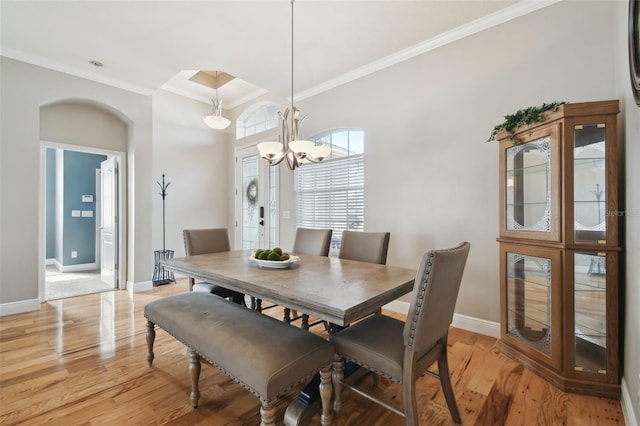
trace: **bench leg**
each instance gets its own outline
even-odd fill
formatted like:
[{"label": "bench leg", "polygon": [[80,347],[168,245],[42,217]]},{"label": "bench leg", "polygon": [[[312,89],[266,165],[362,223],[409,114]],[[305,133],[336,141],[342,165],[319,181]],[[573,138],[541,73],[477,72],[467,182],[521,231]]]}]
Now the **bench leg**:
[{"label": "bench leg", "polygon": [[320,372],[321,381],[319,387],[322,405],[321,424],[323,426],[327,426],[331,424],[332,420],[332,409],[331,405],[332,389],[332,366],[329,364],[322,368]]},{"label": "bench leg", "polygon": [[275,404],[276,400],[268,402],[261,400],[262,404],[260,410],[261,417],[261,421],[260,426],[276,426],[275,420],[275,416],[276,412]]},{"label": "bench leg", "polygon": [[194,408],[197,408],[200,395],[199,388],[199,378],[201,370],[200,356],[193,350],[189,349],[190,359],[189,370],[191,381],[192,389],[190,395],[190,399],[192,402]]},{"label": "bench leg", "polygon": [[155,339],[155,324],[147,319],[146,330],[146,339],[148,351],[146,357],[149,366],[151,366],[154,358],[153,347]]}]

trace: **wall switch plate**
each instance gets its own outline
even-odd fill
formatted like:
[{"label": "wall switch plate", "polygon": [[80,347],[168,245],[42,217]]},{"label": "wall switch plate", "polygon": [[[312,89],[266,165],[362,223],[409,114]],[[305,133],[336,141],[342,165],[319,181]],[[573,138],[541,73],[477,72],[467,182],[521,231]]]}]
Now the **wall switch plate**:
[{"label": "wall switch plate", "polygon": [[81,215],[83,216],[81,217],[93,217],[93,211],[91,210],[83,210]]},{"label": "wall switch plate", "polygon": [[81,211],[79,210],[72,210],[71,212],[71,216],[74,217],[81,217]]},{"label": "wall switch plate", "polygon": [[71,254],[71,258],[77,258],[77,251],[72,251]]}]

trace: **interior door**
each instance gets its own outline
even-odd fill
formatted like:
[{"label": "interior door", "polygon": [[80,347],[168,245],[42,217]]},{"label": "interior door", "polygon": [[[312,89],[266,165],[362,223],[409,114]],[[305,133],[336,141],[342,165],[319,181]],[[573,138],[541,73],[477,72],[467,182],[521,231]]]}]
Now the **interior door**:
[{"label": "interior door", "polygon": [[117,261],[118,257],[117,214],[118,210],[117,201],[117,182],[118,176],[116,158],[112,157],[101,163],[101,191],[100,236],[101,280],[106,283],[111,284],[115,289],[117,285]]},{"label": "interior door", "polygon": [[266,162],[261,159],[255,146],[252,146],[236,150],[236,210],[236,226],[235,249],[250,249],[277,246],[278,225],[277,217],[277,167],[269,167]]}]

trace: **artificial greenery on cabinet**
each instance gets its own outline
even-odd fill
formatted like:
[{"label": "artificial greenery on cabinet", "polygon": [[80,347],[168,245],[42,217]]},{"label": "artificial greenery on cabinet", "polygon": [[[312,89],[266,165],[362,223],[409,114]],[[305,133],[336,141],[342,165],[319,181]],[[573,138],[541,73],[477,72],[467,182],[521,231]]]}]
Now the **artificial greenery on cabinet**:
[{"label": "artificial greenery on cabinet", "polygon": [[555,102],[548,103],[544,103],[540,106],[534,106],[521,109],[512,114],[506,115],[504,121],[494,127],[487,142],[494,141],[498,133],[502,131],[506,131],[508,135],[507,138],[513,145],[517,145],[521,143],[521,140],[515,136],[514,130],[522,126],[531,125],[537,123],[543,122],[545,118],[543,114],[548,111],[556,111],[559,106],[568,103],[564,101],[560,102]]}]

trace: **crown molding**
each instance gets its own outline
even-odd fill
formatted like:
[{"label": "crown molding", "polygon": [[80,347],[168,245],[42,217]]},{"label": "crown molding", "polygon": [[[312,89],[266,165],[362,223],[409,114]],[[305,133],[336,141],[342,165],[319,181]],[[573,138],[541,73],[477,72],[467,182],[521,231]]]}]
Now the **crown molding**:
[{"label": "crown molding", "polygon": [[0,54],[5,57],[24,62],[41,67],[71,75],[114,87],[146,96],[150,95],[155,91],[151,88],[136,85],[119,80],[105,77],[100,75],[77,67],[73,67],[53,61],[34,55],[29,54],[11,49],[4,48]]},{"label": "crown molding", "polygon": [[[363,77],[461,39],[557,3],[564,0],[522,0],[514,5],[461,26],[387,56],[308,89],[295,94],[296,101],[306,99]],[[0,55],[20,61],[118,88],[150,97],[158,89],[161,89],[208,104],[210,100],[187,92],[166,84],[157,89],[136,85],[116,79],[108,78],[81,68],[69,66],[34,55],[10,49],[3,49]],[[267,93],[266,89],[260,89],[227,105],[227,109],[232,109]]]},{"label": "crown molding", "polygon": [[541,9],[557,3],[563,0],[524,0],[509,7],[453,29],[434,37],[370,63],[340,76],[300,92],[295,95],[296,100],[300,101],[322,93],[342,85],[415,57],[456,41]]}]

